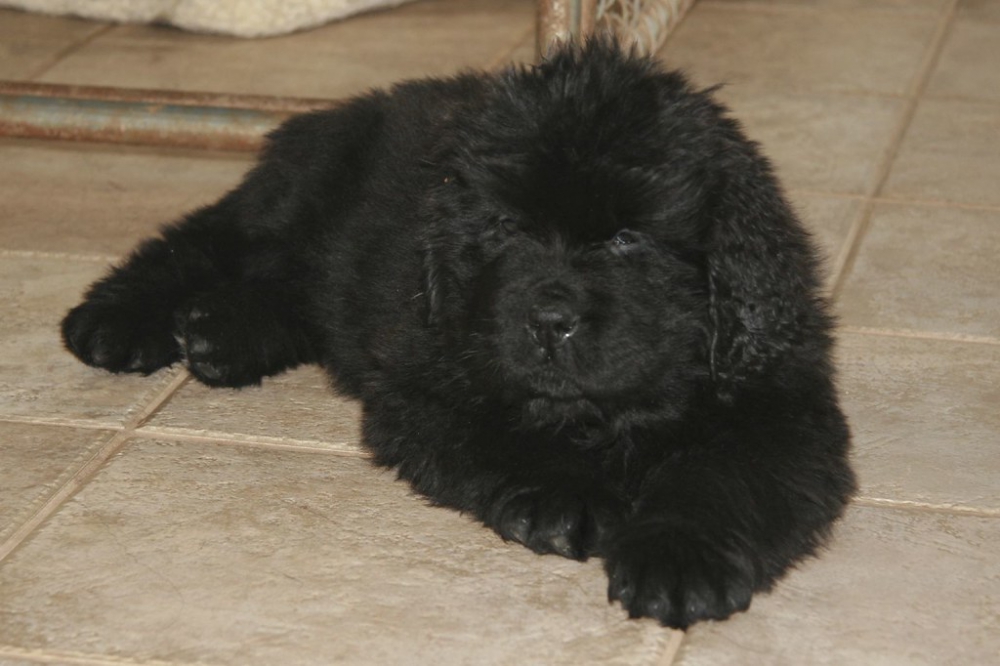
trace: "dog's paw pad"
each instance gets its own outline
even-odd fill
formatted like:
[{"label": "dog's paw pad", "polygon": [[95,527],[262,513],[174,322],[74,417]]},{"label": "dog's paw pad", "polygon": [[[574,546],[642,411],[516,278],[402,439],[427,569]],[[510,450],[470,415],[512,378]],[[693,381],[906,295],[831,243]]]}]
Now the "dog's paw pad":
[{"label": "dog's paw pad", "polygon": [[188,367],[193,374],[200,379],[205,380],[209,380],[216,382],[223,380],[228,374],[224,368],[209,362],[189,362]]},{"label": "dog's paw pad", "polygon": [[195,356],[209,354],[216,346],[208,339],[204,337],[196,335],[188,335],[184,341],[184,345],[186,354],[189,359]]},{"label": "dog's paw pad", "polygon": [[186,319],[191,322],[200,320],[208,317],[209,313],[208,311],[199,307],[195,306],[190,308],[185,315]]}]

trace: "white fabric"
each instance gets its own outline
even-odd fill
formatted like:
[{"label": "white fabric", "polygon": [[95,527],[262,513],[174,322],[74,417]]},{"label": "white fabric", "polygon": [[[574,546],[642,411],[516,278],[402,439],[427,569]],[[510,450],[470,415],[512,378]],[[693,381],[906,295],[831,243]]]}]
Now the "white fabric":
[{"label": "white fabric", "polygon": [[275,35],[317,26],[329,21],[379,7],[395,6],[410,0],[0,0],[0,5],[42,13],[70,15],[115,22],[164,23],[192,31],[220,33],[244,37],[257,37]]}]

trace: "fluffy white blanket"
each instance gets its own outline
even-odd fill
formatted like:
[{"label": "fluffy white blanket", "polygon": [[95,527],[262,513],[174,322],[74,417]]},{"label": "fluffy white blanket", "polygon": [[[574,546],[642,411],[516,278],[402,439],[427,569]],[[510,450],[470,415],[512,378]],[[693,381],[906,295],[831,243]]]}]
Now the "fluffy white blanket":
[{"label": "fluffy white blanket", "polygon": [[378,7],[396,6],[410,0],[0,0],[0,5],[42,13],[71,15],[94,19],[118,22],[164,23],[194,31],[220,33],[246,37],[257,37],[281,34],[316,26],[332,20]]}]

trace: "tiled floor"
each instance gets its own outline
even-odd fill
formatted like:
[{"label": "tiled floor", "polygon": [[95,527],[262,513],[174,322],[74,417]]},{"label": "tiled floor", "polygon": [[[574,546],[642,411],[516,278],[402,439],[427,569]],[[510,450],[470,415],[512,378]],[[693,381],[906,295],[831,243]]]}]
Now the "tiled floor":
[{"label": "tiled floor", "polygon": [[[841,315],[842,388],[854,430],[861,491],[827,555],[795,570],[777,590],[731,621],[697,626],[684,635],[626,619],[618,607],[605,604],[601,566],[536,557],[449,511],[431,508],[364,460],[358,445],[358,409],[330,395],[317,371],[307,368],[241,392],[206,390],[176,368],[147,378],[113,377],[79,365],[59,347],[56,322],[107,264],[158,225],[226,191],[248,165],[248,156],[0,139],[0,664],[220,664],[626,664],[631,665],[1000,664],[1000,168],[1000,0],[701,0],[661,54],[705,85],[728,82],[721,95],[775,160],[793,199],[831,258],[829,286]],[[17,80],[336,97],[405,77],[531,59],[533,6],[526,0],[426,0],[302,34],[250,42],[144,27],[114,26],[0,10],[0,77]]]}]

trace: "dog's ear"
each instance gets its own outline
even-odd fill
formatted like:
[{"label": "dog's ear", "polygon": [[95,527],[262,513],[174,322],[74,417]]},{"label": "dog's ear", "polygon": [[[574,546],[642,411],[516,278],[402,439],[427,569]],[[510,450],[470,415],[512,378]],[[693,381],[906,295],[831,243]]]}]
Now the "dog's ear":
[{"label": "dog's ear", "polygon": [[766,160],[756,154],[751,156],[722,181],[716,194],[714,210],[707,232],[707,271],[711,338],[709,351],[712,374],[720,397],[729,400],[744,387],[783,379],[781,371],[790,361],[825,363],[830,323],[821,294],[816,256],[809,237],[786,202]]},{"label": "dog's ear", "polygon": [[429,326],[439,325],[443,316],[445,294],[450,275],[448,261],[454,252],[452,235],[444,221],[455,219],[459,214],[458,202],[456,198],[461,179],[454,173],[450,171],[441,172],[437,162],[447,162],[446,152],[433,163],[428,177],[429,185],[421,213],[427,222],[422,241],[422,258],[421,275],[423,290],[425,324]]}]

